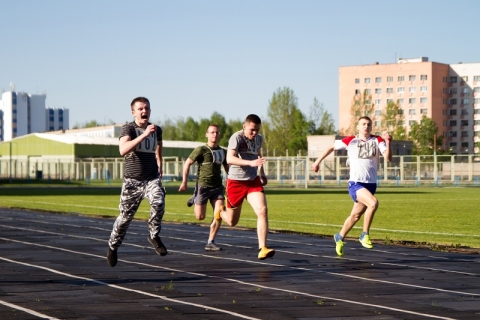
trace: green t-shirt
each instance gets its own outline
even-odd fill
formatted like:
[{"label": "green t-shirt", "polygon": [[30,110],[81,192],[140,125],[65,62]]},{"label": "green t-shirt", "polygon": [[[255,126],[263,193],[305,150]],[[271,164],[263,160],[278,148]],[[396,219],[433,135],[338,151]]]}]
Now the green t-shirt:
[{"label": "green t-shirt", "polygon": [[198,181],[199,185],[207,187],[217,187],[222,185],[221,168],[222,164],[226,164],[226,150],[218,146],[218,147],[211,148],[206,145],[195,148],[189,157],[193,162],[197,162],[198,166]]}]

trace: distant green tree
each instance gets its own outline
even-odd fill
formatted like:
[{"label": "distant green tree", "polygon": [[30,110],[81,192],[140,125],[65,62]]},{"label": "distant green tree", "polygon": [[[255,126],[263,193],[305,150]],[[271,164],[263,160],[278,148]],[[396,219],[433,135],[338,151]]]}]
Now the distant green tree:
[{"label": "distant green tree", "polygon": [[289,87],[279,88],[273,95],[269,102],[269,106],[267,112],[268,118],[265,130],[266,140],[266,148],[276,151],[276,155],[282,156],[287,154],[292,155],[296,155],[299,150],[306,150],[307,148],[308,121],[298,107],[298,100],[293,91]]},{"label": "distant green tree", "polygon": [[388,102],[383,111],[381,115],[381,125],[378,129],[382,132],[388,131],[391,135],[394,140],[407,140],[406,130],[404,124],[405,123],[403,110],[400,105],[398,99],[397,102]]},{"label": "distant green tree", "polygon": [[[181,140],[188,141],[196,141],[196,139],[199,135],[199,125],[192,117],[188,117],[185,122],[184,125],[183,133],[181,136]],[[180,128],[179,124],[177,124],[177,127]]]},{"label": "distant green tree", "polygon": [[435,145],[437,154],[442,154],[446,151],[442,149],[443,141],[443,136],[437,134],[438,128],[434,121],[424,115],[419,123],[414,121],[411,127],[409,134],[409,138],[413,143],[413,148],[412,153],[416,155],[432,155],[434,152],[434,147]]},{"label": "distant green tree", "polygon": [[160,126],[162,129],[162,139],[165,140],[180,140],[177,133],[177,124],[167,117],[163,122],[157,122]]},{"label": "distant green tree", "polygon": [[367,116],[371,118],[373,114],[375,106],[372,102],[372,96],[366,88],[362,93],[358,93],[354,95],[351,106],[350,111],[350,123],[348,127],[340,129],[340,135],[351,135],[356,134],[357,129],[356,128],[358,119],[363,116]]},{"label": "distant green tree", "polygon": [[308,121],[309,122],[308,133],[312,135],[331,135],[336,134],[335,126],[332,115],[327,112],[322,103],[321,105],[315,96],[313,103],[310,108],[310,115]]}]

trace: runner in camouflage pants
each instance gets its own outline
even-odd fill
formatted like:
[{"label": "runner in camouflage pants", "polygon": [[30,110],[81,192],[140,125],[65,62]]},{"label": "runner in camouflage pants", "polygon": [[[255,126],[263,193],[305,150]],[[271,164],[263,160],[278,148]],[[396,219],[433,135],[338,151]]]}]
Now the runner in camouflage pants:
[{"label": "runner in camouflage pants", "polygon": [[126,232],[143,198],[148,199],[150,206],[150,217],[148,221],[148,227],[151,238],[157,237],[161,229],[161,222],[164,214],[165,206],[164,200],[165,196],[165,188],[161,186],[161,181],[159,178],[143,181],[129,178],[125,178],[122,187],[119,209],[120,209],[120,214],[116,220],[113,227],[109,242],[110,247],[116,249],[121,245],[126,234]]}]

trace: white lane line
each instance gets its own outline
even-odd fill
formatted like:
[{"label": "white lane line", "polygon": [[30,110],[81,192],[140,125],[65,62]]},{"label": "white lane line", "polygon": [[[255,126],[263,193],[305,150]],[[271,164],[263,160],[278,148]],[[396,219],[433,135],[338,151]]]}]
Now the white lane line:
[{"label": "white lane line", "polygon": [[[402,286],[411,288],[422,289],[461,295],[480,296],[480,293],[475,293],[442,289],[440,288],[430,287],[404,283],[382,280],[373,279],[340,273],[300,267],[294,267],[287,265],[270,263],[258,261],[251,261],[243,259],[232,258],[228,257],[216,256],[178,251],[176,250],[171,250],[169,251],[181,254],[210,258],[208,259],[220,259],[229,261],[262,265],[286,268],[296,270],[307,271],[317,273],[349,278],[370,282],[382,283],[397,286]],[[8,226],[2,225],[2,227],[33,232],[63,236],[67,236],[75,238],[92,240],[97,241],[106,242],[108,240],[91,237],[79,236],[54,232],[38,230],[26,228]],[[152,248],[134,244],[123,244],[125,245],[134,247],[145,248],[153,250]],[[17,242],[22,242],[16,240],[0,237],[0,239]],[[283,251],[290,254],[298,254],[297,252],[293,252]],[[60,248],[52,247],[53,249],[61,250]],[[34,245],[43,246],[39,244]]]},{"label": "white lane line", "polygon": [[[152,297],[175,303],[187,305],[209,310],[215,311],[245,319],[259,320],[259,319],[226,310],[199,304],[184,301],[177,299],[167,298],[169,297],[154,294],[143,291],[128,288],[85,277],[78,276],[71,274],[63,272],[50,268],[31,264],[9,259],[8,258],[0,257],[0,259],[8,262],[44,270],[53,273],[67,277],[86,281],[91,282],[98,284],[121,290],[133,292],[138,294]],[[82,253],[80,252],[70,251],[76,253]]]},{"label": "white lane line", "polygon": [[[288,293],[326,300],[341,302],[387,310],[426,317],[430,318],[452,320],[453,318],[439,316],[402,309],[395,308],[386,306],[344,299],[318,295],[297,291],[266,286],[256,283],[250,283],[235,279],[216,276],[212,276],[204,274],[165,267],[138,262],[119,259],[119,261],[130,264],[151,267],[177,273],[183,273],[195,276],[199,276],[209,278],[213,278],[233,282],[247,286]],[[119,289],[126,290],[164,299],[163,296],[159,296],[141,291],[130,289],[115,285],[110,285],[110,284],[95,280],[66,274],[56,270],[40,266],[33,265],[21,262],[14,261],[7,258],[0,257],[0,259],[16,263],[38,268],[60,274],[97,283]],[[67,249],[16,240],[0,237],[0,239],[20,243],[27,245],[32,245],[83,255],[105,259],[103,256]],[[312,271],[311,269],[305,268],[293,268],[295,269],[305,271]],[[268,263],[258,263],[273,266],[282,266]],[[238,259],[231,259],[243,262],[247,262],[249,261]],[[214,310],[216,308],[204,307]],[[186,305],[191,303],[182,302]],[[201,257],[205,255],[197,255]],[[174,300],[176,302],[180,301]]]},{"label": "white lane line", "polygon": [[[434,271],[457,274],[472,276],[480,276],[480,274],[460,271],[427,267],[421,267],[404,264],[396,263],[375,262],[376,264],[383,265],[399,266],[407,268]],[[291,254],[295,254],[313,257],[332,259],[338,260],[338,256],[331,256],[310,254],[302,253],[297,251],[293,252],[278,249],[275,251]],[[322,247],[321,245],[292,241],[269,239],[269,242],[276,242],[292,244],[297,244]],[[41,221],[35,221],[35,223],[41,223],[50,225],[71,226],[79,228],[85,228],[85,226],[78,225],[67,223],[57,223]],[[396,253],[385,250],[372,249],[371,251],[382,252],[393,255],[412,256],[417,257],[418,255],[407,253]],[[202,243],[205,241],[180,238],[181,237],[164,236],[167,238],[190,242]],[[217,242],[223,246],[234,247],[249,249],[253,249],[253,247],[245,246],[233,245],[221,242]],[[373,261],[342,257],[342,260],[354,261],[357,262],[371,263]],[[255,240],[258,238],[247,236],[227,236],[233,238],[242,238]],[[87,226],[87,228],[110,232],[110,229]],[[437,259],[451,260],[449,257],[427,256],[428,258]],[[473,263],[478,263],[478,261],[463,259],[452,259],[455,261],[461,261]],[[183,231],[182,229],[168,228],[164,228],[168,230]],[[22,219],[14,219],[20,221],[32,222],[32,220]],[[129,234],[141,235],[141,233],[137,233],[133,231],[129,231]],[[192,233],[199,233],[201,232],[192,231]],[[356,248],[351,248],[352,250],[356,250]],[[426,257],[422,255],[421,257]]]},{"label": "white lane line", "polygon": [[60,319],[36,312],[36,311],[19,306],[2,300],[0,300],[0,304],[4,305],[11,308],[22,311],[29,314],[36,316],[43,319],[56,320],[60,320]]},{"label": "white lane line", "polygon": [[[413,230],[391,229],[371,227],[370,230],[375,231],[379,231],[396,233],[413,234],[431,235],[450,236],[463,237],[476,238],[480,238],[480,234],[471,234],[453,233],[439,232],[417,231]],[[276,220],[269,218],[269,225],[276,223],[281,224],[291,224],[311,226],[317,226],[328,227],[341,228],[342,225],[323,223],[307,222]],[[92,208],[104,210],[115,211],[119,210],[116,208],[102,207],[82,205],[65,204],[65,206],[79,207]],[[190,214],[171,212],[166,211],[164,215],[181,216],[192,216]],[[62,204],[46,202],[34,202],[32,203],[45,204],[51,204],[57,206]],[[256,221],[256,219],[252,218],[242,218],[242,221]],[[148,210],[139,210],[138,212],[148,213]],[[354,226],[353,229],[362,229],[362,227]],[[15,199],[11,201],[22,201]]]}]

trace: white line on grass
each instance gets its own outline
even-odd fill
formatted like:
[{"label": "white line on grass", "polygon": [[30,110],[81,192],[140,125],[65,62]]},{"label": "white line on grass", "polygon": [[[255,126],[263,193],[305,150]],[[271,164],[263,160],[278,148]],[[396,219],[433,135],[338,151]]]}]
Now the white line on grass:
[{"label": "white line on grass", "polygon": [[[184,273],[191,275],[224,280],[233,282],[248,286],[287,293],[305,296],[319,299],[328,300],[376,308],[415,315],[431,318],[451,320],[451,318],[439,316],[402,309],[395,308],[376,304],[366,303],[356,301],[313,294],[297,291],[266,286],[256,283],[250,283],[235,279],[216,276],[212,276],[204,274],[165,267],[120,259],[118,260],[125,263],[146,266],[154,268],[166,270],[171,272]],[[66,276],[96,283],[118,289],[130,291],[175,302],[182,303],[189,305],[197,306],[226,313],[231,313],[227,311],[177,300],[141,291],[110,284],[96,280],[77,276],[61,272],[53,269],[11,260],[7,258],[0,257],[0,259],[7,261],[41,269]],[[0,239],[30,245],[34,245],[67,252],[105,259],[103,256],[72,250],[40,244],[21,241],[0,237]],[[255,264],[262,264],[272,266],[282,266],[282,265],[259,262]],[[302,271],[312,271],[312,269],[306,268],[293,268]],[[235,260],[241,262],[250,262],[242,259],[226,259],[229,260]],[[206,255],[193,254],[193,255],[204,256]],[[426,287],[414,286],[418,288],[424,288]]]}]

